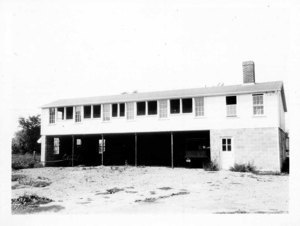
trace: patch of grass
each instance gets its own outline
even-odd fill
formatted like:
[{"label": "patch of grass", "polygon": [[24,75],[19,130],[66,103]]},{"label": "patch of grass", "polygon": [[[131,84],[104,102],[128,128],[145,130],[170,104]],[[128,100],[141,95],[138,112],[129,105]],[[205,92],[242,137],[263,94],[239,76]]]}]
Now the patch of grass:
[{"label": "patch of grass", "polygon": [[181,195],[185,195],[190,193],[188,192],[180,191],[182,192],[173,193],[169,195],[160,196],[155,198],[155,197],[146,198],[142,200],[138,199],[140,200],[135,200],[135,202],[141,202],[152,203],[160,199],[163,199],[171,197]]},{"label": "patch of grass", "polygon": [[34,205],[34,206],[42,204],[46,204],[51,202],[54,201],[50,199],[45,197],[40,197],[36,195],[32,194],[30,195],[26,194],[24,195],[19,197],[11,200],[12,208],[17,208],[19,206],[25,206]]},{"label": "patch of grass", "polygon": [[217,163],[214,161],[210,161],[210,162],[204,165],[204,170],[207,171],[219,171],[219,167]]},{"label": "patch of grass", "polygon": [[24,179],[28,176],[20,174],[19,174],[13,174],[11,178],[11,181],[15,182],[13,181],[19,181]]},{"label": "patch of grass", "polygon": [[12,169],[16,170],[30,168],[35,168],[42,167],[42,165],[40,162],[40,155],[36,155],[34,160],[34,158],[32,154],[25,153],[27,154],[12,154]]},{"label": "patch of grass", "polygon": [[234,164],[234,166],[230,168],[231,171],[238,172],[250,172],[255,173],[257,172],[255,166],[254,166],[250,163],[246,163],[248,164]]}]

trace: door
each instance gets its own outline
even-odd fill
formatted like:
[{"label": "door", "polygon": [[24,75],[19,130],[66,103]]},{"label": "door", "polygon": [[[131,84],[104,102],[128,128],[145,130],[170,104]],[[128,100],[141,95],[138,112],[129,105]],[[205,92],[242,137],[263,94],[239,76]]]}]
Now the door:
[{"label": "door", "polygon": [[222,142],[221,159],[221,168],[227,170],[234,165],[234,151],[232,147],[232,138],[228,137],[224,137],[226,138],[222,138]]}]

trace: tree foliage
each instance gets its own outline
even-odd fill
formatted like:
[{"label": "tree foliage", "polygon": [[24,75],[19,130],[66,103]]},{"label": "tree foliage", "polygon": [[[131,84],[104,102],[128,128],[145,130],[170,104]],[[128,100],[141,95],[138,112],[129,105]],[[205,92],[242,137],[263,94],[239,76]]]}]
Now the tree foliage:
[{"label": "tree foliage", "polygon": [[21,130],[16,132],[14,137],[12,141],[12,149],[13,153],[33,153],[33,150],[40,154],[40,146],[37,142],[37,141],[40,137],[40,115],[35,115],[37,116],[30,116],[26,119],[27,118],[21,117],[19,119],[19,126]]}]

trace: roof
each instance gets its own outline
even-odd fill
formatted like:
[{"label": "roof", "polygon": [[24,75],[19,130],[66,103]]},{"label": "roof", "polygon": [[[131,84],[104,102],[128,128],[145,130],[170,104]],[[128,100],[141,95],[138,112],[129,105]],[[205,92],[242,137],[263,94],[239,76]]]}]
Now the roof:
[{"label": "roof", "polygon": [[255,93],[275,91],[281,91],[282,95],[283,105],[286,112],[286,104],[284,96],[283,85],[283,81],[275,81],[273,82],[258,83],[252,84],[248,84],[225,86],[206,87],[200,88],[185,89],[162,91],[149,92],[133,93],[127,93],[123,94],[106,96],[89,97],[66,99],[61,99],[47,104],[41,107],[43,108],[56,107],[73,106],[80,105],[101,104],[110,103],[129,102],[136,101],[155,100],[175,98],[180,98],[200,96],[218,96],[225,95],[242,94]]}]

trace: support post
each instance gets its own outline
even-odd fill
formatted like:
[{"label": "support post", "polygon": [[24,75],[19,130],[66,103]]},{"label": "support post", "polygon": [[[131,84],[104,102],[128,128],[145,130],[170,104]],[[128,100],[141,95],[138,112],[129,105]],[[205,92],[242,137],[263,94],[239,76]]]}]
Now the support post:
[{"label": "support post", "polygon": [[171,164],[172,170],[174,168],[173,155],[173,134],[171,131]]},{"label": "support post", "polygon": [[135,166],[137,166],[137,135],[135,132]]},{"label": "support post", "polygon": [[104,164],[104,136],[102,133],[102,139],[101,152],[101,161],[103,167]]},{"label": "support post", "polygon": [[72,135],[72,168],[74,165],[74,135]]}]

